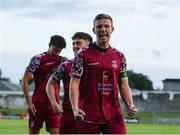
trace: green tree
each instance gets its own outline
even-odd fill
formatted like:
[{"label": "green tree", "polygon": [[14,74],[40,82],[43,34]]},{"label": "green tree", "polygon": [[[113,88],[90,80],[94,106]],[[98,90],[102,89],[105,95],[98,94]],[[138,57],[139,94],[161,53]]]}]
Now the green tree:
[{"label": "green tree", "polygon": [[134,88],[140,90],[153,90],[154,88],[153,89],[153,84],[152,82],[147,76],[140,73],[136,73],[131,70],[130,70],[126,73],[128,73],[129,84],[131,88]]}]

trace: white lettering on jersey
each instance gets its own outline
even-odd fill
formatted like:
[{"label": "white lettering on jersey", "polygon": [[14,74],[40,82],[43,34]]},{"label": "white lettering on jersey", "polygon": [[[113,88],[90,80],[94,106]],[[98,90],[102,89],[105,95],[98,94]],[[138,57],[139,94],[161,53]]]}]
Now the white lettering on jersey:
[{"label": "white lettering on jersey", "polygon": [[51,65],[55,63],[56,62],[48,62],[50,63],[45,63],[45,65]]},{"label": "white lettering on jersey", "polygon": [[94,65],[98,65],[99,63],[100,62],[96,62],[94,63],[90,63],[88,64],[89,66]]}]

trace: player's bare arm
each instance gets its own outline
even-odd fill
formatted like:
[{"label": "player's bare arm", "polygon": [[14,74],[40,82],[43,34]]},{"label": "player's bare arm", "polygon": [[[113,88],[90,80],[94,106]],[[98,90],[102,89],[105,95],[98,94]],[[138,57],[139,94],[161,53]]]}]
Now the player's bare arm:
[{"label": "player's bare arm", "polygon": [[131,90],[128,83],[128,78],[126,77],[122,78],[119,80],[119,87],[121,95],[122,98],[126,105],[128,111],[128,115],[130,116],[135,115],[138,111],[138,110],[135,106],[133,102]]},{"label": "player's bare arm", "polygon": [[32,80],[33,74],[30,72],[26,71],[24,74],[22,81],[23,92],[26,100],[28,112],[29,110],[31,114],[32,112],[34,116],[36,112],[36,109],[34,105],[31,100],[29,93],[29,82],[31,78]]},{"label": "player's bare arm", "polygon": [[69,85],[70,89],[69,92],[69,96],[71,104],[75,119],[80,120],[84,120],[84,116],[86,115],[84,111],[80,109],[79,108],[78,104],[79,96],[79,89],[80,79],[78,78],[71,78],[70,83],[70,87]]},{"label": "player's bare arm", "polygon": [[57,82],[51,77],[53,76],[51,76],[48,81],[46,87],[46,92],[51,103],[53,107],[54,112],[58,113],[62,113],[63,112],[62,108],[57,102],[55,96],[55,92],[54,87]]}]

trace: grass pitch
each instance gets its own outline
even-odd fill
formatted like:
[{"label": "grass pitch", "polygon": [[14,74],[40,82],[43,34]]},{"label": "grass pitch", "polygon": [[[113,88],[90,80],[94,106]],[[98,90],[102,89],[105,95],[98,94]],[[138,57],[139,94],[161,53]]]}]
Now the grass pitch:
[{"label": "grass pitch", "polygon": [[[150,124],[127,124],[128,132],[130,134],[170,134],[180,134],[180,130],[179,125],[164,125],[154,124],[156,125]],[[4,119],[0,119],[0,134],[28,134],[28,121],[26,120],[22,120]],[[49,133],[45,131],[45,126],[44,128],[40,130],[42,131],[39,133],[44,134],[49,134]]]},{"label": "grass pitch", "polygon": [[[0,134],[28,134],[29,130],[28,132],[28,122],[27,120],[23,120],[9,119],[0,119]],[[43,134],[49,133],[45,131],[45,128],[43,128],[40,133]]]}]

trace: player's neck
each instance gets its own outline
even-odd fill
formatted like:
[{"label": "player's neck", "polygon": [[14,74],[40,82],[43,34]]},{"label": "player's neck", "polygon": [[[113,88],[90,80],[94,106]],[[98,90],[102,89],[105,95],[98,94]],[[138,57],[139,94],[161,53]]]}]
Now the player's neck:
[{"label": "player's neck", "polygon": [[48,48],[47,54],[49,55],[53,55],[52,51],[49,49]]},{"label": "player's neck", "polygon": [[96,41],[96,45],[100,48],[103,49],[107,49],[109,47],[109,43],[100,43]]},{"label": "player's neck", "polygon": [[93,43],[92,46],[93,48],[100,52],[105,52],[109,49],[109,45],[108,48],[101,48],[95,43]]}]

